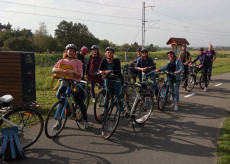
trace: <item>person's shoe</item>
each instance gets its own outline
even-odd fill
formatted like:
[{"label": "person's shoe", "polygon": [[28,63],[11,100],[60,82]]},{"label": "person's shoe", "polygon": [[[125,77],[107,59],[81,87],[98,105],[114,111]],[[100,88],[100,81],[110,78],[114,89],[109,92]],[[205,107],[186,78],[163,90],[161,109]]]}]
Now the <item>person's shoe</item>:
[{"label": "person's shoe", "polygon": [[83,121],[84,127],[86,130],[90,128],[89,127],[88,121],[84,121],[84,123]]},{"label": "person's shoe", "polygon": [[178,111],[178,105],[175,105],[174,110],[174,111]]},{"label": "person's shoe", "polygon": [[206,86],[203,91],[206,92],[208,91],[208,88]]},{"label": "person's shoe", "polygon": [[92,102],[94,103],[95,102],[95,98],[92,98]]},{"label": "person's shoe", "polygon": [[123,119],[124,117],[124,111],[121,111],[120,118]]},{"label": "person's shoe", "polygon": [[172,108],[176,105],[173,103],[170,105],[168,106],[171,108]]},{"label": "person's shoe", "polygon": [[53,127],[53,130],[59,130],[61,127],[61,122],[59,121],[57,121]]}]

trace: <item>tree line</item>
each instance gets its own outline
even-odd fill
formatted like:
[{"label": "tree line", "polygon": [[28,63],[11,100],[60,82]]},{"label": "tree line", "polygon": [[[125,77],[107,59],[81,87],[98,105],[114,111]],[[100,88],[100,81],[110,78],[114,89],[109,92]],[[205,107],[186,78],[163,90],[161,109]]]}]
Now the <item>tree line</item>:
[{"label": "tree line", "polygon": [[[98,45],[101,50],[103,50],[109,46],[115,47],[116,51],[121,52],[135,52],[137,48],[141,46],[136,42],[133,44],[128,44],[128,43],[121,45],[117,45],[106,39],[101,40],[96,37],[91,33],[86,25],[79,23],[73,23],[72,21],[68,22],[64,20],[57,25],[57,29],[55,31],[54,37],[48,33],[45,23],[40,23],[39,27],[34,33],[29,29],[22,28],[24,29],[16,28],[18,29],[13,29],[11,24],[9,23],[5,25],[0,23],[0,50],[5,51],[33,51],[43,53],[48,51],[50,53],[54,51],[57,52],[62,52],[65,46],[70,43],[74,43],[80,48],[83,46],[87,46],[89,49],[93,45]],[[160,47],[151,44],[145,47],[151,51],[155,51],[160,50]]]}]

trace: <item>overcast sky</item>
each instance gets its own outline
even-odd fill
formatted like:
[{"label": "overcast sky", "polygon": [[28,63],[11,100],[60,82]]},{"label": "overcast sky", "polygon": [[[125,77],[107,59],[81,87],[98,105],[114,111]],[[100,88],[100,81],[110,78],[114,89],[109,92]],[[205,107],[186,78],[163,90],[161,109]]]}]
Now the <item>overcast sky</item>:
[{"label": "overcast sky", "polygon": [[82,23],[86,25],[94,36],[100,39],[107,39],[112,42],[119,45],[126,43],[133,44],[135,41],[142,45],[142,6],[144,1],[145,3],[146,30],[145,39],[145,43],[161,46],[167,46],[166,43],[170,37],[186,38],[190,44],[191,47],[199,47],[203,46],[207,47],[211,43],[215,46],[230,46],[230,0],[147,0],[143,1],[139,0],[0,0],[0,23],[5,24],[10,23],[15,28],[19,27],[21,29],[23,28],[30,29],[34,32],[39,28],[39,24],[43,22],[46,24],[48,32],[54,37],[54,31],[62,20],[71,21],[74,23]]}]

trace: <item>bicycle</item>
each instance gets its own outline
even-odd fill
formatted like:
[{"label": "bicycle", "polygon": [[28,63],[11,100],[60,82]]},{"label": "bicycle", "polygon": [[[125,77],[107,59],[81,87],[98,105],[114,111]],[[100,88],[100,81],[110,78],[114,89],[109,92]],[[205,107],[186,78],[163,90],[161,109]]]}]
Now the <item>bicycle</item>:
[{"label": "bicycle", "polygon": [[169,72],[164,72],[167,74],[167,78],[166,79],[163,83],[163,84],[160,89],[158,93],[157,102],[158,108],[160,111],[164,111],[166,104],[169,104],[170,103],[170,99],[172,96],[172,90],[169,85],[169,77],[170,75],[174,75],[173,73]]},{"label": "bicycle", "polygon": [[[95,100],[94,107],[94,116],[95,120],[99,123],[102,123],[104,119],[104,112],[105,102],[108,102],[106,103],[111,104],[111,100],[109,98],[107,101],[106,94],[107,90],[109,90],[107,85],[105,85],[100,91],[97,95]],[[134,88],[135,88],[133,83],[128,81],[124,81],[123,83],[122,90],[122,95],[124,107],[124,109],[128,108],[128,109],[132,108],[130,107],[130,103],[132,100],[130,98],[130,94],[133,93]],[[111,75],[105,77],[109,79]]]},{"label": "bicycle", "polygon": [[[121,111],[120,106],[121,102],[119,99],[120,94],[121,96],[122,90],[118,95],[113,92],[112,88],[109,87],[107,83],[105,86],[106,89],[103,89],[102,91],[106,90],[105,91],[107,92],[104,94],[108,95],[105,100],[104,103],[104,110],[102,114],[104,115],[104,117],[102,125],[102,136],[106,139],[110,138],[112,136],[116,129],[120,120],[120,115]],[[107,81],[116,83],[120,83],[121,81],[118,77],[118,76],[112,73],[105,75],[105,79],[107,79]],[[109,101],[110,99],[110,103]]]},{"label": "bicycle", "polygon": [[28,104],[24,104],[21,106],[14,106],[11,104],[13,99],[14,98],[10,95],[5,95],[1,97],[0,98],[0,129],[2,128],[13,127],[17,127],[18,129],[18,134],[22,148],[25,149],[31,146],[38,140],[42,133],[43,129],[43,121],[42,117],[36,110],[36,102],[34,103]]},{"label": "bicycle", "polygon": [[82,116],[79,108],[75,101],[74,97],[72,93],[72,91],[78,88],[73,86],[81,85],[79,83],[73,80],[69,80],[62,78],[61,77],[60,81],[65,81],[67,84],[66,88],[64,93],[61,93],[60,97],[58,102],[55,103],[49,112],[46,119],[45,124],[45,133],[48,138],[54,138],[58,136],[60,134],[64,127],[66,123],[68,115],[69,115],[71,119],[75,120],[79,128],[78,122],[82,119]]},{"label": "bicycle", "polygon": [[[203,75],[203,69],[196,65],[191,65],[190,68],[189,75],[188,73],[187,80],[187,85],[185,86],[185,90],[189,92],[191,92],[193,89],[195,85],[199,85],[201,89],[204,89],[205,85],[205,83]],[[209,86],[209,80],[207,77],[207,83]],[[200,77],[199,78],[198,73],[200,73]]]},{"label": "bicycle", "polygon": [[[130,118],[129,122],[128,124],[132,126],[135,132],[134,124],[140,125],[146,122],[151,115],[154,107],[154,101],[153,99],[155,90],[153,84],[149,82],[148,81],[146,77],[149,74],[146,74],[143,72],[142,71],[143,81],[135,84],[135,87],[137,87],[136,96],[133,104],[131,108],[130,108],[128,104],[127,108],[128,107],[126,112],[125,115],[126,118]],[[127,93],[131,92],[128,89]]]}]

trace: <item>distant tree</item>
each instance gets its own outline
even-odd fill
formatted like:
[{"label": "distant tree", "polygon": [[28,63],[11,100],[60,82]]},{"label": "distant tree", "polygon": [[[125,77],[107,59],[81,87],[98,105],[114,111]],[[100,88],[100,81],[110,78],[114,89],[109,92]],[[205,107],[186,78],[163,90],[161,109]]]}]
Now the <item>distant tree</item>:
[{"label": "distant tree", "polygon": [[136,47],[139,47],[138,43],[136,41],[133,45]]},{"label": "distant tree", "polygon": [[104,51],[106,47],[110,46],[110,42],[108,40],[104,39],[105,40],[101,40],[98,46],[100,47],[98,48],[102,51]]},{"label": "distant tree", "polygon": [[33,32],[32,34],[31,30],[25,29],[19,30],[21,29],[15,29],[17,30],[5,31],[1,31],[0,34],[0,42],[1,50],[21,51],[33,51],[33,47],[32,40]]},{"label": "distant tree", "polygon": [[2,50],[7,50],[7,51],[11,50],[16,51],[33,51],[33,47],[32,43],[31,38],[29,38],[25,36],[21,36],[17,37],[12,37],[8,39],[5,41],[4,42],[4,47],[3,45]]},{"label": "distant tree", "polygon": [[44,22],[40,23],[39,29],[35,31],[35,34],[33,36],[33,42],[35,50],[36,51],[42,52],[46,52],[47,50],[52,51],[57,50],[57,40],[50,35],[48,35],[47,27],[46,26]]},{"label": "distant tree", "polygon": [[12,30],[12,26],[8,21],[8,24],[6,25],[4,25],[0,23],[0,31],[11,31]]},{"label": "distant tree", "polygon": [[68,22],[64,20],[62,21],[61,21],[57,27],[59,28],[55,30],[55,35],[57,39],[57,40],[63,47],[68,44],[72,43],[78,45],[76,46],[80,48],[83,46],[91,47],[94,44],[99,44],[99,39],[97,38],[89,31],[87,26],[83,24],[79,23],[76,23]]}]

